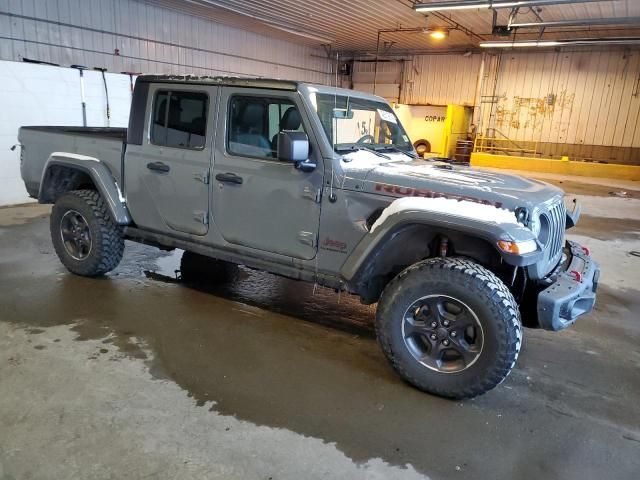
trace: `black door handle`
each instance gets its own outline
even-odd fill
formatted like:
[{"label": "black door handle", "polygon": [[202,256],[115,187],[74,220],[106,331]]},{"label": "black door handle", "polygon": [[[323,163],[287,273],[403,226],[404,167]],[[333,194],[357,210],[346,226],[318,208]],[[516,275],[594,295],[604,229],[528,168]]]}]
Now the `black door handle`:
[{"label": "black door handle", "polygon": [[170,166],[162,162],[152,162],[147,164],[147,168],[150,170],[161,172],[169,172],[170,170]]},{"label": "black door handle", "polygon": [[220,173],[215,176],[216,180],[226,183],[241,184],[243,183],[243,178],[233,173],[227,172],[229,173]]}]

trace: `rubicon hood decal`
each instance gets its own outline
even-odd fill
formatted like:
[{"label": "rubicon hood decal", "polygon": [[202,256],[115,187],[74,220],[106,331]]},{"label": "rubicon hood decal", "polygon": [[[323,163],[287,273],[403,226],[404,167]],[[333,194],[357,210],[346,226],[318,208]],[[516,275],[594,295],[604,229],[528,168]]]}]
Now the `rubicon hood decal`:
[{"label": "rubicon hood decal", "polygon": [[388,154],[388,161],[374,154],[360,151],[354,161],[342,162],[342,169],[345,177],[344,188],[355,188],[375,194],[396,197],[417,197],[454,199],[495,206],[499,208],[534,207],[564,194],[560,189],[540,181],[494,171],[480,170],[471,167],[450,165],[446,163],[421,160],[407,161],[406,155]]},{"label": "rubicon hood decal", "polygon": [[467,201],[494,206],[500,208],[502,207],[502,202],[492,202],[488,200],[474,197],[467,195],[460,195],[452,193],[438,192],[423,188],[404,187],[393,185],[379,183],[375,183],[375,191],[390,193],[396,196],[408,196],[430,198],[440,198],[453,199],[461,201]]}]

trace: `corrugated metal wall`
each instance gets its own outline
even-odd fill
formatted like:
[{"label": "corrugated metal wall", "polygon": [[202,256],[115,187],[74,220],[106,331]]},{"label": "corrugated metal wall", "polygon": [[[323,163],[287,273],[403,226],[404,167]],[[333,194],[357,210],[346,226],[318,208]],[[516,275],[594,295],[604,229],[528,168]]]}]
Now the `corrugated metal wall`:
[{"label": "corrugated metal wall", "polygon": [[150,73],[180,73],[264,76],[327,83],[331,82],[330,66],[322,50],[260,35],[135,0],[0,0],[0,59],[21,61],[24,57],[63,65],[80,64],[92,67],[103,67],[116,72],[126,71]]},{"label": "corrugated metal wall", "polygon": [[[552,52],[502,55],[495,90],[496,104],[487,103],[483,113],[483,127],[495,127],[511,140],[626,147],[640,147],[640,51],[603,50],[586,52]],[[489,115],[492,110],[494,115],[490,120]]]},{"label": "corrugated metal wall", "polygon": [[409,104],[420,104],[445,105],[449,104],[474,105],[477,84],[481,61],[481,54],[466,55],[423,55],[415,56],[412,62],[406,62],[401,102]]},{"label": "corrugated metal wall", "polygon": [[484,68],[479,131],[488,135],[512,140],[511,147],[533,150],[544,156],[607,160],[622,163],[640,163],[640,51],[636,49],[603,49],[590,51],[509,53],[487,56]]},{"label": "corrugated metal wall", "polygon": [[400,103],[441,105],[452,104],[474,105],[476,109],[475,122],[479,124],[479,132],[492,136],[511,139],[513,147],[536,151],[542,155],[558,157],[565,155],[576,158],[609,160],[626,163],[640,163],[640,49],[601,49],[589,51],[504,52],[485,55],[484,62],[481,55],[416,55],[411,63],[406,61]]},{"label": "corrugated metal wall", "polygon": [[371,93],[384,97],[389,102],[398,102],[399,98],[400,86],[402,78],[402,62],[398,61],[383,61],[377,62],[377,68],[375,61],[356,61],[353,65],[353,69],[352,80],[354,89]]}]

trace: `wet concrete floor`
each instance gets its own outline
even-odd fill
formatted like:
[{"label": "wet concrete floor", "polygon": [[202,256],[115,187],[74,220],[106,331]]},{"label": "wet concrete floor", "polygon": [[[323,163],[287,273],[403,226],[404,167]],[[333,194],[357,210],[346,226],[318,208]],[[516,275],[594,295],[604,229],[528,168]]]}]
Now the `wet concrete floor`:
[{"label": "wet concrete floor", "polygon": [[[68,274],[58,261],[50,242],[46,212],[41,205],[0,210],[0,321],[25,331],[29,341],[21,347],[45,356],[56,338],[40,341],[50,329],[68,326],[78,342],[98,342],[99,348],[74,360],[81,363],[118,352],[111,360],[144,362],[151,377],[180,386],[205,413],[232,416],[259,426],[276,427],[331,443],[358,465],[375,458],[435,478],[595,478],[638,478],[640,461],[640,318],[639,258],[628,253],[639,250],[640,217],[626,220],[589,217],[572,233],[594,241],[593,255],[604,254],[603,277],[595,312],[559,334],[528,329],[516,368],[502,386],[472,401],[454,402],[423,394],[403,383],[387,364],[376,343],[372,326],[374,310],[343,294],[243,268],[238,280],[228,285],[186,284],[176,278],[181,252],[163,253],[153,248],[127,242],[124,260],[116,270],[102,279],[87,279]],[[0,433],[8,419],[1,412],[21,395],[0,393]],[[0,391],[3,377],[22,368],[9,362],[0,366]],[[620,275],[608,277],[607,270],[616,270],[618,261],[626,264]],[[0,435],[0,448],[10,449],[13,443]],[[588,186],[582,185],[578,193],[599,196]],[[35,378],[32,393],[39,391]]]}]

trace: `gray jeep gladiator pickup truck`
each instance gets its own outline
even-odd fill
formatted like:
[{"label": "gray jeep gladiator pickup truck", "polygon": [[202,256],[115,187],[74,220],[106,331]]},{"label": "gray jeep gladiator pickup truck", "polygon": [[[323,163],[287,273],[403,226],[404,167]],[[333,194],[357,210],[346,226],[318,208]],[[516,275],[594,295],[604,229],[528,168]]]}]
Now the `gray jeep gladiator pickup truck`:
[{"label": "gray jeep gladiator pickup truck", "polygon": [[103,275],[118,266],[127,239],[169,249],[185,249],[181,268],[206,265],[210,275],[222,278],[239,264],[358,295],[364,304],[378,303],[375,324],[379,344],[393,367],[406,381],[425,391],[451,398],[474,397],[500,384],[513,367],[522,343],[522,325],[560,331],[593,308],[599,272],[587,249],[565,239],[565,229],[576,223],[580,211],[576,203],[568,212],[562,190],[538,181],[418,158],[393,109],[380,97],[343,89],[281,80],[143,75],[136,80],[128,129],[24,126],[20,129],[21,171],[28,193],[42,203],[54,203],[49,226],[55,250],[68,271],[85,276]]}]

